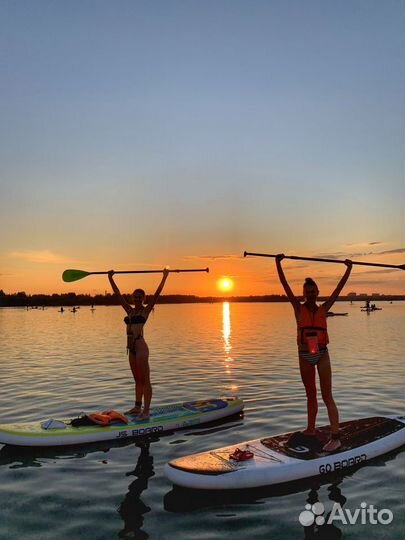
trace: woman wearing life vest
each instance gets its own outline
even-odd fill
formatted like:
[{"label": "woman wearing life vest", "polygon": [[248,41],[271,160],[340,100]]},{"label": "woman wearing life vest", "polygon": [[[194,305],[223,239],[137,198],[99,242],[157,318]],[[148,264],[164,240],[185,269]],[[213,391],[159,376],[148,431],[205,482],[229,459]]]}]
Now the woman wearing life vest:
[{"label": "woman wearing life vest", "polygon": [[[148,420],[150,415],[150,406],[152,395],[152,388],[150,379],[149,358],[149,350],[143,335],[143,328],[164,286],[170,270],[164,269],[162,280],[150,302],[146,305],[144,304],[145,296],[145,292],[141,289],[135,289],[132,296],[133,297],[134,307],[129,304],[120,292],[113,279],[114,271],[112,270],[108,272],[108,277],[114,293],[118,296],[119,300],[127,315],[124,319],[126,325],[127,337],[127,349],[129,357],[129,362],[135,383],[135,406],[125,413],[129,415],[136,415],[136,421]],[[142,399],[144,402],[142,411]]]},{"label": "woman wearing life vest", "polygon": [[339,282],[336,288],[326,302],[319,306],[316,302],[319,292],[317,285],[311,278],[307,278],[303,287],[303,295],[306,301],[301,304],[292,291],[285,277],[281,264],[284,254],[276,256],[276,264],[279,278],[289,300],[293,306],[297,323],[297,339],[300,371],[307,397],[307,410],[308,422],[307,429],[302,433],[309,436],[316,436],[315,424],[318,410],[315,365],[318,372],[322,397],[327,408],[331,429],[331,439],[323,446],[323,451],[332,452],[338,449],[341,445],[339,433],[339,414],[332,393],[332,377],[330,359],[327,347],[329,340],[327,330],[327,313],[333,305],[348,279],[353,265],[349,259],[345,261],[347,268],[345,273]]}]

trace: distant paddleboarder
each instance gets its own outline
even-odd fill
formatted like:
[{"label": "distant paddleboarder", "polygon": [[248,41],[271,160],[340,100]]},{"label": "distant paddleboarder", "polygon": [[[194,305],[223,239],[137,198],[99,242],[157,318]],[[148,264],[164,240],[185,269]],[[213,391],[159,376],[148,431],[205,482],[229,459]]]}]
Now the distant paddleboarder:
[{"label": "distant paddleboarder", "polygon": [[329,340],[327,332],[327,313],[331,308],[348,279],[352,268],[352,261],[344,260],[347,268],[345,273],[339,282],[336,288],[326,302],[319,306],[316,302],[319,292],[317,285],[311,278],[306,278],[303,288],[304,303],[300,303],[293,293],[287,281],[281,265],[285,254],[279,254],[276,258],[276,264],[279,278],[289,300],[293,306],[297,323],[297,339],[300,371],[307,397],[307,405],[308,425],[303,434],[307,436],[316,436],[315,426],[318,409],[315,365],[318,372],[323,400],[327,408],[331,429],[331,439],[323,446],[324,451],[333,452],[341,446],[339,431],[339,414],[332,393],[332,377],[330,359],[327,347]]},{"label": "distant paddleboarder", "polygon": [[145,292],[141,289],[135,289],[132,295],[134,307],[129,304],[120,292],[113,279],[114,270],[108,271],[108,277],[114,293],[118,296],[119,300],[127,315],[124,319],[126,325],[127,335],[127,348],[130,366],[135,382],[135,403],[133,408],[126,412],[126,414],[137,415],[136,420],[140,421],[149,419],[152,394],[152,388],[150,379],[149,360],[149,350],[143,335],[143,328],[158,298],[162,291],[170,270],[163,269],[163,278],[150,302],[146,305],[144,304],[145,298]]}]

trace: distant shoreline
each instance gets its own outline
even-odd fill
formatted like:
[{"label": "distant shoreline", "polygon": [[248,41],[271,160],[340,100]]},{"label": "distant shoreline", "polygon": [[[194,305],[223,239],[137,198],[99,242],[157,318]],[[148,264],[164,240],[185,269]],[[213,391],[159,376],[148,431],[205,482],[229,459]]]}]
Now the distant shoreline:
[{"label": "distant shoreline", "polygon": [[[40,307],[44,306],[57,307],[65,306],[118,305],[119,303],[116,297],[112,294],[102,295],[87,295],[71,293],[63,294],[41,295],[43,294],[29,295],[22,292],[9,295],[0,290],[0,307]],[[281,302],[288,302],[286,295],[261,295],[239,296],[214,296],[202,297],[194,295],[161,295],[157,303],[162,304],[216,303],[228,302],[235,303],[258,303]],[[364,303],[368,300],[375,302],[405,301],[405,295],[375,295],[340,296],[337,301],[342,302]],[[324,301],[328,297],[319,297],[319,301]],[[130,295],[124,295],[130,300]]]}]

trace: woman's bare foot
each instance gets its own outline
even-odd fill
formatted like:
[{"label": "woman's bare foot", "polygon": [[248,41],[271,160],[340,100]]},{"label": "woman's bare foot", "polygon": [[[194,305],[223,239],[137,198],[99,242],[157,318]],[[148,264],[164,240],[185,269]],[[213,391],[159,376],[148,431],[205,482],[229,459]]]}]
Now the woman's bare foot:
[{"label": "woman's bare foot", "polygon": [[138,421],[146,421],[150,419],[150,415],[149,412],[147,412],[143,411],[135,417],[135,420]]},{"label": "woman's bare foot", "polygon": [[126,415],[139,415],[141,412],[141,407],[135,406],[134,407],[124,413]]},{"label": "woman's bare foot", "polygon": [[322,450],[325,452],[333,452],[339,449],[342,445],[341,441],[338,439],[331,438],[323,447]]}]

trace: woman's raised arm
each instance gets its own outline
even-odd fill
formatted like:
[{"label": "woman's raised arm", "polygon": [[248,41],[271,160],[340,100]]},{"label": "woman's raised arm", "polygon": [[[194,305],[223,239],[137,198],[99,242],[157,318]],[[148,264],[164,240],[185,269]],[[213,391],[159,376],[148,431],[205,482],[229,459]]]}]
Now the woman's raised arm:
[{"label": "woman's raised arm", "polygon": [[120,303],[126,312],[128,313],[130,312],[132,308],[131,306],[125,299],[122,295],[114,280],[113,281],[114,270],[110,270],[108,273],[108,278],[114,293],[118,296]]},{"label": "woman's raised arm", "polygon": [[352,268],[352,261],[346,258],[345,263],[347,267],[344,275],[343,275],[336,288],[331,295],[327,301],[325,301],[323,305],[326,311],[329,311],[332,306],[338,297],[340,293],[347,281],[350,275]]},{"label": "woman's raised arm", "polygon": [[147,308],[149,312],[152,310],[158,299],[162,291],[166,281],[169,274],[169,271],[166,267],[163,271],[163,277],[151,300],[148,304]]},{"label": "woman's raised arm", "polygon": [[286,293],[288,299],[296,312],[299,309],[300,303],[298,299],[295,296],[290,287],[288,283],[281,265],[281,261],[284,259],[284,254],[280,254],[276,256],[276,265],[280,281]]}]

